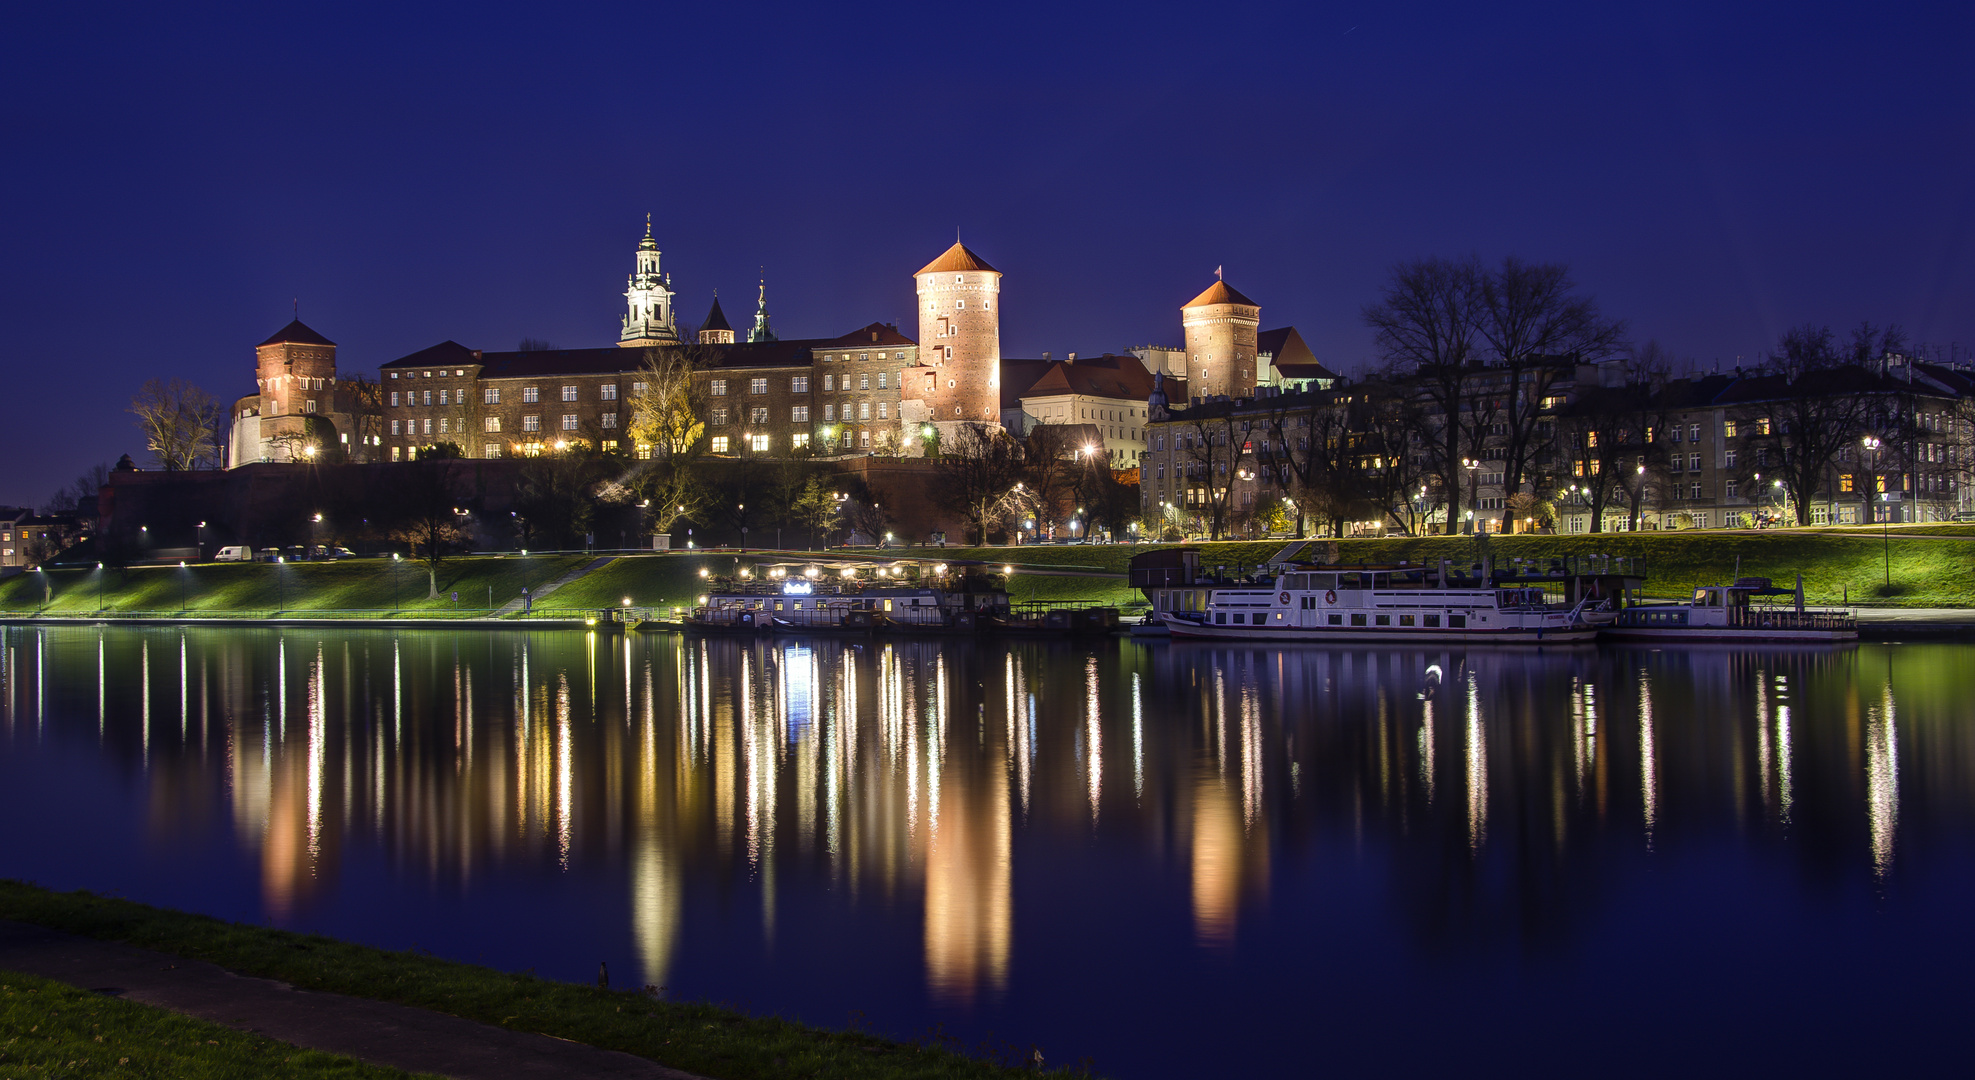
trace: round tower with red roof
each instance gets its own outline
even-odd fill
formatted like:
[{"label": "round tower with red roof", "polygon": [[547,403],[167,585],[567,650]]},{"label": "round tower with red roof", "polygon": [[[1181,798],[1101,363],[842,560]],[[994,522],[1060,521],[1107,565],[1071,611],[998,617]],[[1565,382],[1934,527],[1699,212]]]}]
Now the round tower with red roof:
[{"label": "round tower with red roof", "polygon": [[919,365],[906,373],[907,384],[902,389],[902,415],[908,423],[933,423],[947,439],[963,424],[1000,423],[999,281],[1002,274],[958,241],[915,275],[919,318]]},{"label": "round tower with red roof", "polygon": [[1255,395],[1259,305],[1224,282],[1219,280],[1181,308],[1186,347],[1187,397],[1204,400],[1216,396],[1251,398]]}]

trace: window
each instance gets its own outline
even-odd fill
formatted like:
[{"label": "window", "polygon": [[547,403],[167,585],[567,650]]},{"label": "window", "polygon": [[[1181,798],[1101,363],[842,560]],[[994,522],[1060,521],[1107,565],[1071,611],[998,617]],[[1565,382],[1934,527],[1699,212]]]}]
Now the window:
[{"label": "window", "polygon": [[867,402],[859,402],[858,413],[858,420],[869,420],[871,403]]},{"label": "window", "polygon": [[727,380],[715,378],[710,381],[710,392],[711,396],[726,396],[727,392]]},{"label": "window", "polygon": [[1690,485],[1690,499],[1697,500],[1702,499],[1702,484],[1695,482]]},{"label": "window", "polygon": [[958,299],[955,304],[956,310],[964,310],[965,304],[964,299]]},{"label": "window", "polygon": [[750,410],[750,424],[765,424],[769,422],[769,409],[766,407],[755,407]]},{"label": "window", "polygon": [[848,427],[841,432],[841,446],[847,449],[851,446],[854,438],[853,433]]},{"label": "window", "polygon": [[936,374],[929,372],[924,375],[924,392],[931,393],[936,390]]},{"label": "window", "polygon": [[561,388],[561,400],[565,402],[573,402],[578,400],[577,392],[578,388],[574,385],[563,385]]},{"label": "window", "polygon": [[523,403],[537,403],[539,400],[539,388],[532,386],[522,388],[522,399]]},{"label": "window", "polygon": [[1690,424],[1689,433],[1689,441],[1698,443],[1700,434],[1700,424]]},{"label": "window", "polygon": [[605,384],[600,389],[601,399],[605,401],[612,401],[617,400],[618,387],[614,384]]},{"label": "window", "polygon": [[809,381],[808,376],[794,376],[791,380],[791,392],[800,394],[809,393],[808,387]]},{"label": "window", "polygon": [[887,389],[888,372],[880,371],[878,374],[878,389]]},{"label": "window", "polygon": [[422,404],[429,406],[433,403],[433,393],[430,389],[423,391],[423,399]]},{"label": "window", "polygon": [[750,447],[755,453],[766,453],[770,447],[770,436],[763,434],[757,434],[750,437]]},{"label": "window", "polygon": [[395,380],[399,378],[399,373],[394,371],[390,374],[391,379]]},{"label": "window", "polygon": [[399,392],[390,392],[389,399],[389,403],[391,407],[398,407],[400,403],[399,398]]},{"label": "window", "polygon": [[607,452],[613,452],[617,451],[619,444],[617,440],[603,440],[600,444],[600,449]]},{"label": "window", "polygon": [[793,406],[791,412],[791,422],[796,423],[807,423],[809,419],[809,406]]},{"label": "window", "polygon": [[888,402],[881,401],[877,403],[877,419],[882,420],[888,419]]},{"label": "window", "polygon": [[525,432],[539,432],[541,429],[541,417],[538,415],[527,415],[522,418],[522,430]]},{"label": "window", "polygon": [[823,406],[822,420],[827,422],[835,420],[835,405],[825,403]]},{"label": "window", "polygon": [[500,444],[496,443],[488,443],[483,445],[483,457],[487,459],[496,459],[502,456],[502,448]]},{"label": "window", "polygon": [[868,391],[870,388],[870,374],[861,374],[859,377],[859,384],[858,389]]},{"label": "window", "polygon": [[492,405],[496,405],[500,403],[500,389],[496,387],[489,387],[484,390],[483,398],[485,404]]},{"label": "window", "polygon": [[317,403],[315,399],[308,399],[305,404],[305,412],[309,413],[313,413],[317,411]]},{"label": "window", "polygon": [[[395,445],[391,447],[391,459],[393,462],[400,460],[400,455],[401,447]],[[396,374],[394,373],[393,377],[395,378]]]},{"label": "window", "polygon": [[805,432],[803,433],[798,433],[792,436],[792,448],[798,450],[807,449],[810,445],[811,435]]},{"label": "window", "polygon": [[710,424],[714,426],[725,426],[728,422],[728,410],[724,407],[717,407],[710,410]]},{"label": "window", "polygon": [[618,414],[614,412],[602,414],[601,421],[601,427],[607,429],[615,429],[617,425]]},{"label": "window", "polygon": [[1680,426],[1676,424],[1674,425],[1669,425],[1670,440],[1675,443],[1682,442],[1682,430]]},{"label": "window", "polygon": [[490,433],[497,433],[501,430],[500,419],[498,416],[489,416],[484,419],[484,431]]},{"label": "window", "polygon": [[400,421],[396,419],[390,420],[390,435],[395,436],[400,435]]},{"label": "window", "polygon": [[563,431],[574,431],[578,429],[578,418],[576,414],[565,414],[562,416],[561,427]]},{"label": "window", "polygon": [[1735,438],[1737,435],[1737,421],[1730,419],[1724,421],[1723,428],[1723,434],[1725,438]]},{"label": "window", "polygon": [[834,382],[834,375],[826,373],[823,377],[822,389],[825,391],[832,391],[835,389]]},{"label": "window", "polygon": [[1732,499],[1738,497],[1738,489],[1739,485],[1737,481],[1731,480],[1726,482],[1725,489],[1726,497]]},{"label": "window", "polygon": [[438,405],[443,406],[449,404],[448,397],[448,391],[443,389],[438,392]]},{"label": "window", "polygon": [[428,435],[433,434],[433,419],[428,417],[423,419],[423,434]]},{"label": "window", "polygon": [[750,378],[749,393],[752,395],[759,395],[768,393],[768,380],[764,377]]},{"label": "window", "polygon": [[1738,454],[1736,450],[1730,449],[1725,452],[1724,459],[1725,467],[1729,469],[1735,468],[1737,464]]},{"label": "window", "polygon": [[712,453],[721,454],[729,453],[729,437],[724,435],[712,437],[710,449]]},{"label": "window", "polygon": [[859,440],[860,447],[868,449],[870,445],[870,433],[867,429],[859,432],[860,438]]},{"label": "window", "polygon": [[642,381],[637,381],[632,384],[632,391],[634,395],[641,395],[645,393],[647,384]]},{"label": "window", "polygon": [[1839,475],[1839,491],[1842,493],[1852,493],[1855,489],[1855,482],[1853,474],[1848,473]]},{"label": "window", "polygon": [[1701,471],[1701,455],[1698,453],[1693,453],[1688,456],[1688,471],[1693,472],[1697,472]]}]

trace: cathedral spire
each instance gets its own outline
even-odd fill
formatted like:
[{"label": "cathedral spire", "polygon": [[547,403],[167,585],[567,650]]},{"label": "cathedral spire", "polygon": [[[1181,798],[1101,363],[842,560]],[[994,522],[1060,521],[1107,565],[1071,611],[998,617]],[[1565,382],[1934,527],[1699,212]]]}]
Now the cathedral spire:
[{"label": "cathedral spire", "polygon": [[748,336],[749,343],[768,342],[778,340],[771,328],[769,322],[770,317],[766,306],[765,295],[765,276],[761,279],[754,325]]},{"label": "cathedral spire", "polygon": [[673,292],[669,286],[669,278],[661,271],[661,254],[651,231],[651,216],[648,212],[645,234],[638,245],[635,257],[635,272],[629,277],[624,295],[628,307],[621,323],[620,346],[629,347],[675,344],[679,342],[673,310]]}]

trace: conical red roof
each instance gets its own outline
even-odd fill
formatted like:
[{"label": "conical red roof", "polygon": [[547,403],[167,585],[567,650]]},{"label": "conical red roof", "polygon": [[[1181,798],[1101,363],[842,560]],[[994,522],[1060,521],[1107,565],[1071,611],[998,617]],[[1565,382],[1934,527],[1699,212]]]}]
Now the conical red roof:
[{"label": "conical red roof", "polygon": [[917,274],[952,272],[978,272],[1001,273],[957,241],[939,257],[921,269]]},{"label": "conical red roof", "polygon": [[1258,307],[1257,303],[1239,292],[1221,280],[1217,280],[1213,285],[1182,307],[1187,308],[1220,304],[1235,304]]}]

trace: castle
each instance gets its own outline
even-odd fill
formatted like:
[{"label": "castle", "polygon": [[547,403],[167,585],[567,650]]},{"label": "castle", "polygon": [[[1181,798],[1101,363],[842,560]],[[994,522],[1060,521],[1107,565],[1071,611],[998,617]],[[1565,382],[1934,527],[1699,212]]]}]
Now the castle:
[{"label": "castle", "polygon": [[644,458],[655,451],[630,436],[632,401],[646,388],[641,373],[646,349],[693,346],[709,449],[714,455],[916,455],[972,425],[1000,424],[1021,437],[1040,424],[1073,426],[1076,446],[1105,450],[1115,468],[1135,468],[1146,449],[1147,401],[1159,376],[1169,400],[1188,395],[1253,396],[1257,385],[1290,385],[1330,379],[1292,328],[1260,332],[1260,306],[1219,279],[1181,310],[1185,349],[1148,348],[1090,358],[1003,358],[1000,340],[1001,272],[958,240],[913,275],[918,317],[916,339],[890,323],[874,322],[831,338],[783,338],[771,327],[764,280],[759,287],[754,322],[742,339],[727,320],[716,291],[708,315],[695,332],[680,330],[675,293],[648,219],[623,294],[625,307],[614,347],[488,351],[446,341],[381,365],[378,382],[346,390],[337,384],[334,344],[296,321],[259,347],[259,392],[236,405],[231,463],[304,460],[336,447],[349,460],[408,461],[438,444],[451,444],[472,459],[535,455],[581,443]]}]

